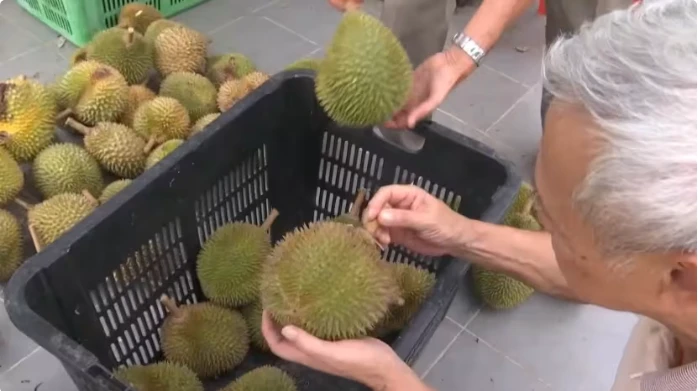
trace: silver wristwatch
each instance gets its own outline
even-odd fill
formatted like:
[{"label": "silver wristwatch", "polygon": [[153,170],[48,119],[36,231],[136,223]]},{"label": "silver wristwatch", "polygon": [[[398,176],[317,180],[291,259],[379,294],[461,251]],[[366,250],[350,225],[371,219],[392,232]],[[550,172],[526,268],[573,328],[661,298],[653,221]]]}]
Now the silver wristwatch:
[{"label": "silver wristwatch", "polygon": [[453,35],[452,42],[461,49],[472,58],[476,65],[479,66],[480,61],[486,54],[485,50],[480,47],[476,42],[469,37],[460,32]]}]

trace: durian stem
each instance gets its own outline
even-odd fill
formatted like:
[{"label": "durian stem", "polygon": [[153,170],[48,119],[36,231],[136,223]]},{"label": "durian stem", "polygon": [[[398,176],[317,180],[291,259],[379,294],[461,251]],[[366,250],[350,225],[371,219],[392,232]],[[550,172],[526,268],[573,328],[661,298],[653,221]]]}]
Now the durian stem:
[{"label": "durian stem", "polygon": [[43,247],[40,240],[38,235],[33,225],[29,224],[28,227],[29,232],[34,246],[37,253],[41,252],[43,248]]},{"label": "durian stem", "polygon": [[59,122],[66,120],[66,125],[69,118],[70,120],[69,116],[72,115],[72,109],[68,108],[59,113],[56,117],[56,121]]},{"label": "durian stem", "polygon": [[140,10],[136,12],[135,17],[140,17],[143,12],[143,10]]},{"label": "durian stem", "polygon": [[15,198],[14,201],[15,203],[24,209],[28,211],[29,210],[32,208],[32,205],[18,198]]},{"label": "durian stem", "polygon": [[278,209],[273,208],[266,220],[264,222],[261,227],[264,231],[268,231],[271,227],[273,223],[279,215]]},{"label": "durian stem", "polygon": [[88,135],[91,131],[93,129],[71,118],[68,118],[65,123],[65,125],[73,129],[83,135]]},{"label": "durian stem", "polygon": [[156,143],[156,140],[154,136],[151,136],[148,141],[145,147],[144,147],[143,151],[145,154],[149,154]]},{"label": "durian stem", "polygon": [[181,313],[181,312],[177,305],[175,301],[166,295],[162,295],[160,300],[170,314],[171,314],[175,317],[179,317]]},{"label": "durian stem", "polygon": [[127,44],[131,44],[133,43],[135,30],[133,27],[129,27],[127,31],[127,36],[126,40]]},{"label": "durian stem", "polygon": [[365,201],[366,195],[366,193],[365,189],[361,188],[358,192],[355,199],[351,209],[350,210],[350,215],[356,218],[359,218],[360,211]]},{"label": "durian stem", "polygon": [[86,189],[85,188],[82,192],[83,196],[85,196],[95,207],[100,205],[100,203],[97,198],[96,198]]},{"label": "durian stem", "polygon": [[1,131],[0,132],[0,145],[2,145],[10,141],[10,136],[9,132],[3,130]]}]

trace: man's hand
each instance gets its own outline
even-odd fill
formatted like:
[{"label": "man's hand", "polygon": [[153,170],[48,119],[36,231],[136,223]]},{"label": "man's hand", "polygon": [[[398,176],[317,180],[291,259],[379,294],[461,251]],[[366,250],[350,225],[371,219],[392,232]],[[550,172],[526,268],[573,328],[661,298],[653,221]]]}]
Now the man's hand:
[{"label": "man's hand", "polygon": [[395,353],[391,348],[380,340],[369,338],[331,342],[321,340],[294,326],[287,326],[282,329],[272,320],[268,313],[264,310],[262,322],[262,332],[273,353],[282,359],[301,364],[319,371],[357,381],[375,390],[397,390],[409,385],[411,390],[420,390],[421,383],[411,370]]},{"label": "man's hand", "polygon": [[455,86],[475,68],[475,63],[464,53],[459,53],[453,49],[431,56],[415,69],[413,76],[413,85],[406,104],[384,126],[387,128],[408,129],[414,128],[417,122],[436,110]]},{"label": "man's hand", "polygon": [[452,210],[444,203],[420,188],[412,185],[391,185],[382,188],[373,196],[367,206],[362,219],[367,226],[373,222],[378,222],[378,227],[373,234],[382,245],[397,244],[424,255],[440,256],[448,253],[456,247],[468,233],[470,221]]},{"label": "man's hand", "polygon": [[363,0],[328,0],[330,5],[332,6],[336,9],[343,12],[348,10],[349,9],[356,8],[360,7],[363,3]]}]

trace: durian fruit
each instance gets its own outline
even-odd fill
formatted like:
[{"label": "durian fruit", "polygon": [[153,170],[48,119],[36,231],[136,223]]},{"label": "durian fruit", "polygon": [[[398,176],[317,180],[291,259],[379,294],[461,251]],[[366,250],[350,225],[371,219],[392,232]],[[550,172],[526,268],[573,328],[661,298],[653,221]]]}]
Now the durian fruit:
[{"label": "durian fruit", "polygon": [[20,166],[6,150],[0,145],[0,206],[5,205],[12,201],[17,197],[24,186],[25,181],[23,172]]},{"label": "durian fruit", "polygon": [[[482,266],[473,264],[470,270],[473,283],[473,288],[475,295],[491,308],[500,310],[513,308],[524,302],[535,292],[533,288],[513,277],[501,272],[489,270]],[[542,229],[539,223],[531,214],[531,209],[533,202],[533,188],[524,182],[520,188],[514,202],[509,209],[503,221],[505,225],[525,230],[538,231]]]},{"label": "durian fruit", "polygon": [[50,146],[41,152],[33,162],[33,173],[37,187],[44,197],[49,198],[62,193],[71,193],[80,194],[83,190],[87,190],[92,194],[101,194],[105,185],[103,176],[98,162],[84,149],[76,144],[68,143],[58,143]]},{"label": "durian fruit", "polygon": [[229,110],[232,106],[247,95],[251,90],[250,86],[242,79],[232,79],[223,83],[220,88],[217,95],[217,101],[218,109],[222,112]]},{"label": "durian fruit", "polygon": [[147,365],[134,365],[117,369],[114,373],[114,377],[131,386],[138,391],[204,391],[203,384],[192,370],[183,365],[175,363],[163,361]]},{"label": "durian fruit", "polygon": [[23,251],[22,234],[20,224],[12,214],[5,210],[0,209],[0,282],[7,282],[23,262]]},{"label": "durian fruit", "polygon": [[98,200],[101,205],[105,203],[119,192],[125,188],[132,183],[132,179],[121,179],[113,182],[106,186],[102,192]]},{"label": "durian fruit", "polygon": [[203,76],[195,73],[187,72],[174,72],[165,78],[162,83],[160,89],[160,96],[165,96],[177,99],[181,103],[187,108],[190,118],[193,123],[205,115],[217,112],[217,91],[213,83]]},{"label": "durian fruit", "polygon": [[160,145],[151,152],[148,157],[146,161],[146,170],[152,167],[167,156],[184,142],[184,140],[178,139],[173,139],[165,142]]},{"label": "durian fruit", "polygon": [[90,59],[79,63],[67,71],[59,83],[58,88],[60,106],[67,108],[59,117],[63,117],[72,114],[81,123],[92,126],[100,122],[113,122],[118,120],[128,105],[129,86],[123,75],[113,67]]},{"label": "durian fruit", "polygon": [[213,56],[207,59],[207,68],[206,75],[211,82],[218,88],[225,82],[232,79],[239,79],[258,69],[253,61],[244,55],[239,53],[229,53],[229,54]]},{"label": "durian fruit", "polygon": [[340,125],[356,127],[363,127],[381,124],[390,119],[406,102],[412,85],[413,69],[407,54],[394,34],[376,18],[359,10],[350,10],[345,12],[327,49],[326,55],[317,71],[315,89],[318,100],[328,116]]},{"label": "durian fruit", "polygon": [[133,127],[133,121],[136,111],[140,106],[141,104],[154,99],[158,96],[154,92],[144,85],[136,84],[129,87],[129,94],[127,107],[125,109],[119,122],[130,127]]},{"label": "durian fruit", "polygon": [[270,78],[269,74],[259,71],[255,71],[250,73],[243,77],[243,79],[247,84],[250,90],[254,90],[258,88]]},{"label": "durian fruit", "polygon": [[280,325],[293,324],[322,339],[329,340],[348,339],[366,336],[384,317],[391,305],[400,305],[403,301],[399,295],[399,288],[373,241],[365,236],[365,229],[331,221],[318,221],[297,229],[288,234],[274,248],[264,264],[261,285],[262,305]]},{"label": "durian fruit", "polygon": [[131,27],[126,30],[118,27],[113,27],[97,33],[87,47],[86,52],[86,56],[88,60],[94,60],[111,66],[118,70],[125,78],[129,84],[133,84],[140,83],[146,80],[150,71],[154,67],[154,63],[152,46],[147,43],[141,33],[137,32]]},{"label": "durian fruit", "polygon": [[50,90],[35,80],[23,76],[19,76],[0,83],[0,144],[19,162],[27,162],[31,160],[55,139],[55,119],[57,112],[56,102]]},{"label": "durian fruit", "polygon": [[237,307],[251,303],[259,298],[260,276],[265,259],[271,251],[272,245],[268,231],[278,215],[278,211],[274,209],[263,224],[259,226],[244,222],[233,222],[222,226],[215,231],[202,247],[197,259],[197,274],[204,295],[212,302],[225,307]]},{"label": "durian fruit", "polygon": [[134,28],[139,34],[145,34],[150,24],[157,20],[163,19],[165,17],[153,6],[141,3],[130,3],[123,6],[120,11],[118,27],[123,28],[121,29]]},{"label": "durian fruit", "polygon": [[147,154],[153,146],[173,139],[185,139],[189,134],[191,122],[187,109],[176,99],[168,97],[159,96],[154,99],[143,103],[135,112],[133,129],[140,136],[148,141],[148,145],[145,150]]},{"label": "durian fruit", "polygon": [[252,345],[263,351],[270,351],[269,346],[261,330],[263,311],[261,300],[255,300],[254,302],[245,306],[240,310],[245,319],[247,324],[248,332]]},{"label": "durian fruit", "polygon": [[233,369],[243,361],[249,350],[249,338],[245,321],[242,315],[235,310],[223,308],[208,302],[199,303],[178,307],[172,299],[164,296],[162,302],[168,310],[169,314],[161,329],[162,341],[162,349],[165,357],[168,361],[185,365],[191,369],[202,379],[214,377]]},{"label": "durian fruit", "polygon": [[64,193],[52,197],[36,205],[28,206],[28,223],[31,233],[36,236],[34,239],[38,251],[53,242],[76,225],[96,209],[98,202],[93,198],[82,194]]},{"label": "durian fruit", "polygon": [[146,143],[135,132],[125,125],[111,122],[101,122],[91,128],[69,118],[66,122],[66,125],[85,135],[84,140],[85,149],[99,162],[100,166],[109,172],[122,178],[133,179],[142,173],[145,169],[146,155],[145,151]]},{"label": "durian fruit", "polygon": [[166,77],[175,72],[191,72],[203,74],[206,69],[206,62],[208,46],[208,41],[198,32],[187,27],[174,26],[166,29],[159,34],[154,43],[156,67],[162,76]]},{"label": "durian fruit", "polygon": [[308,70],[318,71],[322,60],[318,59],[310,58],[303,58],[292,63],[286,66],[285,70],[307,69]]},{"label": "durian fruit", "polygon": [[435,275],[424,269],[411,265],[399,263],[389,263],[392,272],[400,288],[401,296],[404,300],[404,304],[400,306],[392,306],[389,312],[383,320],[378,328],[385,332],[390,332],[400,330],[408,324],[410,320],[418,311],[430,293],[436,282]]},{"label": "durian fruit", "polygon": [[144,37],[149,44],[153,46],[157,37],[158,37],[160,33],[170,28],[175,27],[184,27],[184,25],[175,21],[167,19],[159,19],[154,21],[149,25],[144,34]]},{"label": "durian fruit", "polygon": [[297,387],[292,377],[284,371],[276,367],[266,365],[257,368],[243,375],[225,387],[220,391],[298,391]]},{"label": "durian fruit", "polygon": [[203,116],[199,119],[193,126],[189,135],[189,138],[198,133],[202,131],[210,124],[220,116],[220,113],[214,113]]},{"label": "durian fruit", "polygon": [[71,68],[72,67],[77,64],[83,61],[87,61],[87,49],[88,48],[84,47],[83,48],[79,48],[74,51],[71,56],[69,60],[69,64]]}]

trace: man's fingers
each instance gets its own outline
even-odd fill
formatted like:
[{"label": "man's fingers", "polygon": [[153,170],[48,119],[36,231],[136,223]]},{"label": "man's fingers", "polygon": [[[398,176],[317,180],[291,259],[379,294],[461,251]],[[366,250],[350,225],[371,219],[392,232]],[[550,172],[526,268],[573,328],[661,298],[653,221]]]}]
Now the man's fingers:
[{"label": "man's fingers", "polygon": [[417,106],[412,110],[408,113],[406,121],[407,127],[411,128],[415,127],[417,122],[428,115],[436,109],[440,105],[441,101],[438,97],[432,94],[427,100]]},{"label": "man's fingers", "polygon": [[410,208],[416,199],[421,189],[411,185],[389,185],[379,189],[374,196],[370,199],[363,215],[363,222],[366,223],[376,220],[379,214],[383,209],[390,208]]},{"label": "man's fingers", "polygon": [[322,340],[295,326],[285,326],[281,332],[288,342],[294,345],[300,352],[313,357],[322,357],[329,353],[332,347],[328,342]]},{"label": "man's fingers", "polygon": [[423,215],[411,210],[399,209],[386,209],[381,212],[378,217],[378,221],[381,226],[389,228],[397,228],[418,229],[424,226],[426,222]]}]

